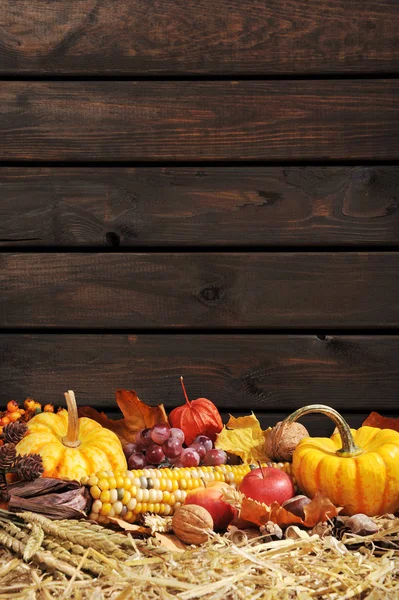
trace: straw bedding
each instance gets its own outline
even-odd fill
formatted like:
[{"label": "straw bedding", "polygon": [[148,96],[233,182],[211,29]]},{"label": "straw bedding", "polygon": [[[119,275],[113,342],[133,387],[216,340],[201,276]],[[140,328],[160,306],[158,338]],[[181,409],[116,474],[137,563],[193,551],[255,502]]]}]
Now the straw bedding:
[{"label": "straw bedding", "polygon": [[158,538],[139,539],[95,525],[74,521],[51,522],[40,516],[24,513],[18,518],[0,517],[0,599],[23,599],[126,600],[131,598],[155,600],[211,598],[216,600],[329,599],[399,599],[399,519],[387,521],[378,533],[363,538],[346,532],[339,541],[328,529],[321,538],[316,532],[304,532],[293,539],[270,540],[270,536],[256,537],[252,534],[231,531],[223,536],[214,533],[204,546],[180,549],[171,542],[168,549]]}]

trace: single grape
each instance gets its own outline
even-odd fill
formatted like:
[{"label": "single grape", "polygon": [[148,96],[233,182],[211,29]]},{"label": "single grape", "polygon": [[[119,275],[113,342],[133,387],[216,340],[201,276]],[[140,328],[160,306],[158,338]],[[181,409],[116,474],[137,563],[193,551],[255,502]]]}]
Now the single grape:
[{"label": "single grape", "polygon": [[165,456],[162,450],[162,447],[156,444],[151,444],[153,445],[149,446],[146,452],[146,458],[147,462],[153,464],[158,465],[161,463],[165,460]]},{"label": "single grape", "polygon": [[128,459],[128,468],[131,469],[142,469],[146,464],[146,457],[143,453],[139,453],[138,452],[131,454]]},{"label": "single grape", "polygon": [[136,445],[138,444],[132,443],[130,442],[123,446],[123,451],[127,459],[133,454],[137,452],[139,452],[140,448]]},{"label": "single grape", "polygon": [[198,442],[193,442],[189,447],[197,451],[199,455],[201,460],[203,459],[206,454],[207,451],[204,445]]},{"label": "single grape", "polygon": [[164,424],[157,424],[152,427],[150,431],[150,436],[153,442],[157,444],[161,445],[169,439],[170,435],[170,429],[168,425]]},{"label": "single grape", "polygon": [[195,467],[199,465],[200,461],[200,457],[197,451],[191,448],[187,448],[182,450],[180,457],[181,464],[185,467]]},{"label": "single grape", "polygon": [[170,436],[176,438],[180,440],[181,444],[183,444],[185,440],[185,435],[183,431],[179,428],[175,428],[174,427],[170,428]]},{"label": "single grape", "polygon": [[203,460],[202,464],[206,466],[215,466],[225,464],[227,460],[227,455],[223,450],[213,449],[207,452]]},{"label": "single grape", "polygon": [[173,459],[180,456],[182,450],[182,446],[181,442],[177,438],[171,437],[162,445],[162,449],[166,457],[169,458]]},{"label": "single grape", "polygon": [[152,444],[153,443],[150,434],[151,429],[149,428],[148,428],[140,430],[137,434],[136,438],[136,442],[142,449],[146,448]]},{"label": "single grape", "polygon": [[206,452],[207,452],[213,448],[213,444],[211,439],[204,435],[200,435],[195,438],[194,443],[198,443],[202,444],[205,448]]}]

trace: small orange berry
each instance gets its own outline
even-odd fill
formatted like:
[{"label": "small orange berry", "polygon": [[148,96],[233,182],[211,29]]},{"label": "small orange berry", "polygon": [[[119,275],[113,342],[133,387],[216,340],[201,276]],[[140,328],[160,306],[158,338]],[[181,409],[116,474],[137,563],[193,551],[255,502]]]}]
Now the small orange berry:
[{"label": "small orange berry", "polygon": [[24,406],[26,410],[32,410],[32,412],[35,408],[35,404],[36,404],[35,400],[31,399],[32,398],[27,398],[24,403]]},{"label": "small orange berry", "polygon": [[9,418],[10,422],[14,422],[20,419],[21,417],[21,415],[19,411],[15,411],[17,412],[10,413]]},{"label": "small orange berry", "polygon": [[7,407],[7,411],[10,413],[12,413],[18,410],[19,408],[18,403],[14,400],[12,400],[8,402]]},{"label": "small orange berry", "polygon": [[19,409],[20,414],[23,415],[24,415],[26,411],[23,409]]},{"label": "small orange berry", "polygon": [[4,416],[1,421],[3,422],[1,424],[4,426],[10,423],[10,417],[8,416]]},{"label": "small orange berry", "polygon": [[54,411],[54,406],[51,404],[46,404],[43,409],[44,412],[49,412],[53,413]]}]

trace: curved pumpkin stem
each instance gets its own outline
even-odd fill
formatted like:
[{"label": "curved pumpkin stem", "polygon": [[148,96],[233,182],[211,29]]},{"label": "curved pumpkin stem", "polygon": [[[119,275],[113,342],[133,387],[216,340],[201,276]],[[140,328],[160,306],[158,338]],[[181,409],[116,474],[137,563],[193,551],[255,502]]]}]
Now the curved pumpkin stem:
[{"label": "curved pumpkin stem", "polygon": [[186,402],[190,407],[191,405],[191,404],[188,397],[184,383],[183,378],[183,376],[180,377],[182,387]]},{"label": "curved pumpkin stem", "polygon": [[66,447],[75,448],[80,446],[81,442],[79,439],[79,425],[77,405],[75,396],[74,391],[70,390],[64,394],[67,403],[68,417],[68,426],[67,435],[63,437],[62,442]]},{"label": "curved pumpkin stem", "polygon": [[283,429],[285,425],[295,422],[302,416],[312,413],[319,413],[324,414],[332,419],[337,427],[342,441],[342,448],[336,451],[341,457],[351,457],[359,455],[363,453],[362,449],[358,447],[355,443],[349,426],[342,416],[334,409],[325,405],[314,404],[303,407],[297,410],[285,419],[282,423],[281,430]]}]

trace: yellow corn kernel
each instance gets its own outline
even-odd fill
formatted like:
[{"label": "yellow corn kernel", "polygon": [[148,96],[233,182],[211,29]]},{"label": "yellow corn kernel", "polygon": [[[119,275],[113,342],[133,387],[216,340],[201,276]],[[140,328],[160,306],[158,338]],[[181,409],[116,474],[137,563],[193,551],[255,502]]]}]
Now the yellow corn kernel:
[{"label": "yellow corn kernel", "polygon": [[109,488],[112,489],[117,488],[116,481],[115,477],[111,476],[113,477],[109,477],[108,480]]},{"label": "yellow corn kernel", "polygon": [[104,478],[100,478],[98,482],[98,487],[99,487],[101,491],[108,490],[109,488],[109,486],[108,479]]},{"label": "yellow corn kernel", "polygon": [[148,512],[148,504],[149,503],[146,502],[142,503],[142,508],[141,512],[143,513]]},{"label": "yellow corn kernel", "polygon": [[103,516],[108,516],[111,511],[112,507],[113,506],[109,503],[105,503],[104,505],[103,503],[101,510],[100,509],[100,514]]},{"label": "yellow corn kernel", "polygon": [[121,500],[123,505],[127,505],[129,502],[131,498],[131,493],[127,490],[126,490]]},{"label": "yellow corn kernel", "polygon": [[90,487],[90,493],[93,499],[99,499],[102,492],[101,491],[97,485],[94,485]]},{"label": "yellow corn kernel", "polygon": [[109,490],[105,490],[101,492],[100,499],[103,503],[109,503],[110,501],[110,492]]},{"label": "yellow corn kernel", "polygon": [[154,513],[154,503],[149,502],[147,508],[148,512],[153,513]]},{"label": "yellow corn kernel", "polygon": [[[115,479],[116,479],[116,486],[117,488],[124,487],[124,483],[125,479],[122,475],[117,475]],[[130,479],[129,480],[130,482]]]},{"label": "yellow corn kernel", "polygon": [[89,477],[88,484],[90,486],[96,486],[98,483],[98,477],[94,474]]},{"label": "yellow corn kernel", "polygon": [[99,471],[95,474],[99,480],[102,479],[107,478],[107,472],[105,471]]},{"label": "yellow corn kernel", "polygon": [[142,511],[143,513],[142,508],[142,504],[141,502],[137,502],[135,509],[134,508],[134,513],[136,514],[140,514]]},{"label": "yellow corn kernel", "polygon": [[124,479],[124,483],[122,487],[124,487],[126,489],[130,489],[132,485],[132,480],[128,477],[126,476]]},{"label": "yellow corn kernel", "polygon": [[163,494],[162,501],[165,503],[169,503],[172,496],[169,491],[164,491]]}]

